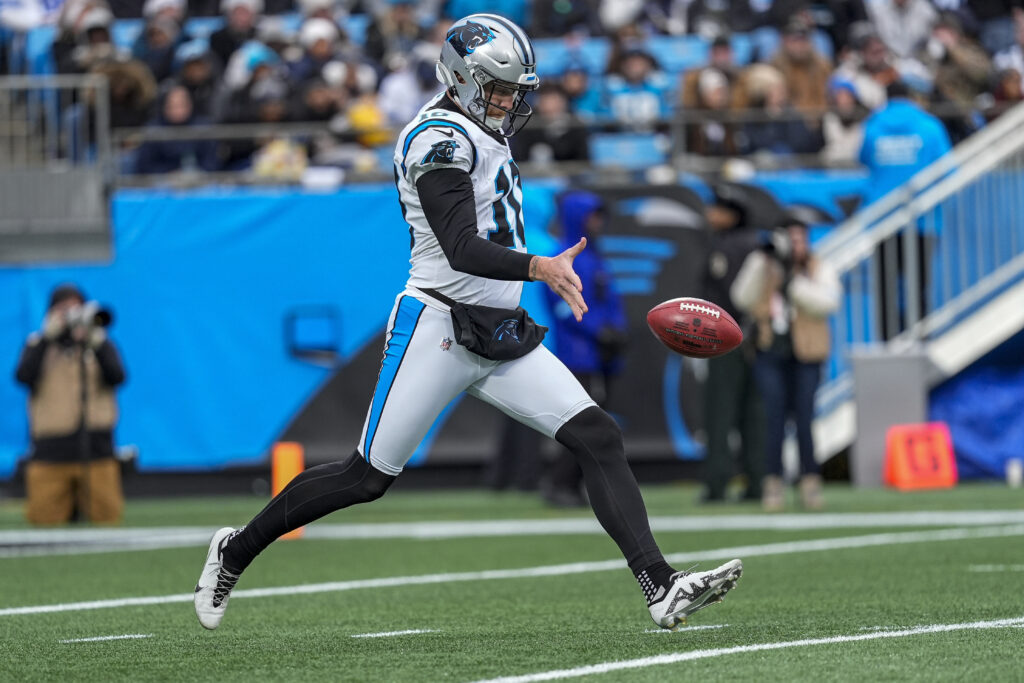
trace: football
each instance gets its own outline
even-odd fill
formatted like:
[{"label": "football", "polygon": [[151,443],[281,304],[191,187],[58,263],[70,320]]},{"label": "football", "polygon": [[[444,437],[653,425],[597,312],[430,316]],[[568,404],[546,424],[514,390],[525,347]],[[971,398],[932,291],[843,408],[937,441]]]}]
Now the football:
[{"label": "football", "polygon": [[721,307],[711,302],[696,298],[678,298],[666,301],[652,308],[647,315],[647,323],[654,335],[670,349],[683,355],[696,358],[710,358],[725,354],[739,346],[743,339],[743,334],[735,320]]}]

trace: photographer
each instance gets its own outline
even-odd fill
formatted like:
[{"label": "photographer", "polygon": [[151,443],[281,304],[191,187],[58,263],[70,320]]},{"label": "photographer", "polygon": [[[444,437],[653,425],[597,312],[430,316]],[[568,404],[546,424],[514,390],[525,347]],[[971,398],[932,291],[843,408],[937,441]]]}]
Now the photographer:
[{"label": "photographer", "polygon": [[820,380],[821,364],[830,354],[828,315],[838,308],[841,288],[837,275],[827,263],[818,260],[810,251],[807,226],[800,221],[789,219],[784,227],[764,234],[761,248],[747,256],[730,290],[732,300],[737,307],[750,313],[756,321],[756,346],[755,377],[762,397],[765,416],[765,472],[762,503],[766,511],[778,511],[785,505],[782,472],[782,448],[787,417],[791,412],[794,418],[801,465],[800,494],[804,508],[815,510],[823,508],[819,470],[814,455],[812,432],[815,393]]},{"label": "photographer", "polygon": [[26,471],[27,519],[34,524],[55,524],[69,522],[76,508],[90,521],[111,523],[120,520],[123,504],[119,465],[114,456],[113,433],[118,414],[114,388],[124,381],[125,373],[117,350],[107,337],[104,327],[111,321],[110,313],[89,302],[77,287],[65,284],[53,290],[41,331],[30,335],[22,352],[16,373],[17,380],[29,387],[29,418],[33,449]]}]

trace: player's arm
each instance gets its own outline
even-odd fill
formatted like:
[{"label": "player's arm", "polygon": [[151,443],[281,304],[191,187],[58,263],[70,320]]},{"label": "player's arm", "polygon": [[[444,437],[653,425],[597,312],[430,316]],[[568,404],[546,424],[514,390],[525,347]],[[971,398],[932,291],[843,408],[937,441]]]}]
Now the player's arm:
[{"label": "player's arm", "polygon": [[451,267],[457,271],[497,280],[542,281],[569,304],[577,321],[588,310],[581,294],[582,285],[572,266],[573,259],[585,247],[586,239],[555,257],[548,258],[515,251],[481,238],[477,234],[477,223],[473,185],[470,173],[458,168],[440,168],[421,175],[415,183],[424,214]]},{"label": "player's arm", "polygon": [[456,271],[497,280],[529,280],[532,255],[516,251],[478,237],[474,190],[470,174],[458,168],[442,168],[425,173],[417,180],[416,185],[423,212],[451,267]]}]

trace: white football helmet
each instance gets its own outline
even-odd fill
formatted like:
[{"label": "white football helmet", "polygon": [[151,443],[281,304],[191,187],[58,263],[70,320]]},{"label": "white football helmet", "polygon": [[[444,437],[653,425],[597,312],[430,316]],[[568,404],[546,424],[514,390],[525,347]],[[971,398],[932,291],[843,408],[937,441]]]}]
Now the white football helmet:
[{"label": "white football helmet", "polygon": [[[536,74],[536,61],[534,49],[528,35],[513,22],[494,14],[474,14],[459,20],[449,29],[436,69],[438,78],[452,94],[466,113],[482,124],[506,137],[511,137],[523,127],[533,113],[525,99],[526,94],[537,89],[541,81]],[[504,107],[492,101],[496,91],[499,96],[515,95],[511,107]],[[487,116],[490,108],[497,108],[505,113],[500,117]]]}]

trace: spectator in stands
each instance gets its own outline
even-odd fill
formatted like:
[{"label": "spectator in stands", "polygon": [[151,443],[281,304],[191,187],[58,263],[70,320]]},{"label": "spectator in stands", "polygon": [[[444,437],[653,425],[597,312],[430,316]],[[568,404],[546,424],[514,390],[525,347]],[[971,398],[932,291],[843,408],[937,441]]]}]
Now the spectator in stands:
[{"label": "spectator in stands", "polygon": [[744,74],[745,96],[748,104],[757,116],[755,120],[744,125],[739,141],[740,147],[747,154],[765,152],[782,155],[816,153],[822,146],[820,134],[808,127],[802,116],[790,105],[786,83],[781,73],[770,65],[754,64]]},{"label": "spectator in stands", "polygon": [[876,0],[867,4],[868,15],[881,39],[894,55],[900,58],[909,58],[915,55],[931,34],[932,28],[938,18],[938,12],[928,0]]},{"label": "spectator in stands", "polygon": [[[217,146],[212,140],[175,140],[171,141],[147,141],[136,152],[134,172],[140,174],[158,174],[184,170],[200,169],[208,172],[218,170]],[[153,124],[156,128],[183,127],[206,122],[196,115],[189,90],[181,85],[172,85],[164,94],[158,108],[158,114]]]},{"label": "spectator in stands", "polygon": [[346,103],[344,90],[331,88],[322,77],[316,77],[308,80],[303,84],[298,101],[294,107],[291,117],[294,121],[323,122],[329,122],[342,111]]},{"label": "spectator in stands", "polygon": [[274,16],[264,16],[257,25],[256,40],[275,52],[284,62],[298,61],[300,49],[294,45],[294,32],[290,31],[288,26],[282,18]]},{"label": "spectator in stands", "polygon": [[700,98],[698,84],[703,73],[707,70],[714,70],[726,78],[730,91],[739,74],[730,40],[727,36],[719,36],[712,41],[709,50],[709,60],[707,65],[698,69],[690,69],[684,73],[681,88],[681,100],[684,110],[698,107]]},{"label": "spectator in stands", "polygon": [[175,53],[178,47],[187,40],[180,24],[172,18],[158,14],[146,18],[146,23],[142,32],[136,41],[132,49],[132,56],[147,65],[156,80],[160,82],[169,77],[172,72]]},{"label": "spectator in stands", "polygon": [[1005,69],[997,74],[996,84],[993,89],[991,102],[986,109],[985,114],[988,120],[992,120],[1000,115],[1008,109],[1024,100],[1024,90],[1022,90],[1022,74],[1014,69]]},{"label": "spectator in stands", "polygon": [[713,68],[705,68],[700,71],[700,76],[696,85],[697,93],[697,101],[687,110],[701,118],[687,125],[687,152],[712,157],[734,156],[740,152],[736,139],[735,125],[727,119],[730,108],[731,95],[729,80],[723,72]]},{"label": "spectator in stands", "polygon": [[187,89],[190,96],[195,117],[212,121],[215,113],[215,96],[220,85],[218,69],[215,58],[209,50],[206,41],[196,39],[183,44],[176,50],[174,63],[176,83]]},{"label": "spectator in stands", "polygon": [[754,29],[758,23],[758,18],[750,0],[694,0],[689,6],[687,12],[687,24],[689,32],[699,35],[709,40],[721,35],[727,35],[733,32],[745,33]]},{"label": "spectator in stands", "polygon": [[871,178],[866,198],[866,204],[874,201],[905,182],[917,172],[930,164],[949,151],[951,147],[950,139],[940,120],[924,110],[911,99],[911,91],[903,82],[896,82],[888,87],[888,104],[868,117],[865,123],[864,141],[859,155],[860,161],[870,170]]},{"label": "spectator in stands", "polygon": [[988,89],[992,75],[992,62],[982,48],[964,33],[959,18],[953,12],[944,12],[936,24],[931,37],[918,56],[921,63],[933,76],[932,102],[956,105],[959,113],[946,117],[944,122],[954,140],[962,140],[978,129],[980,123],[977,119],[975,99]]},{"label": "spectator in stands", "polygon": [[874,110],[884,106],[886,101],[886,88],[892,83],[900,79],[893,62],[892,56],[884,42],[873,31],[862,35],[855,42],[856,49],[849,53],[836,70],[835,76],[852,84],[856,91],[858,98],[867,108]]},{"label": "spectator in stands", "polygon": [[378,82],[376,69],[364,62],[353,60],[348,61],[336,60],[327,64],[322,71],[323,78],[334,88],[341,88],[345,90],[347,98],[354,100],[366,95],[372,95],[376,92]]},{"label": "spectator in stands", "polygon": [[368,26],[364,46],[364,53],[366,57],[381,65],[388,65],[394,57],[400,57],[408,54],[424,35],[417,18],[414,3],[409,0],[388,0],[388,6],[385,12],[374,19]]},{"label": "spectator in stands", "polygon": [[41,331],[31,334],[22,351],[15,377],[30,390],[28,405],[32,452],[26,471],[27,506],[26,517],[31,524],[57,524],[70,522],[75,509],[89,522],[114,523],[120,520],[123,504],[119,464],[115,458],[113,433],[119,415],[114,389],[126,379],[118,352],[104,329],[111,317],[100,313],[93,301],[89,306],[80,288],[67,284],[54,288]]},{"label": "spectator in stands", "polygon": [[322,18],[336,23],[337,0],[298,0],[299,7],[303,15],[306,19],[313,18]]},{"label": "spectator in stands", "polygon": [[1022,6],[1020,0],[969,0],[969,10],[974,19],[978,24],[978,31],[981,45],[989,55],[995,55],[1013,46],[1015,39],[1014,15],[1021,12]]},{"label": "spectator in stands", "polygon": [[340,34],[335,24],[331,21],[317,17],[306,20],[302,25],[299,35],[299,43],[304,52],[301,59],[289,65],[289,79],[294,86],[301,87],[302,83],[310,78],[319,77],[325,65],[334,59],[338,50]]},{"label": "spectator in stands", "polygon": [[133,59],[103,60],[91,67],[89,72],[107,77],[109,85],[109,104],[110,124],[112,128],[143,126],[151,117],[153,105],[157,95],[158,88],[155,80],[147,67],[143,63]]},{"label": "spectator in stands", "polygon": [[771,0],[769,8],[764,17],[766,23],[781,31],[796,17],[810,25],[826,32],[833,45],[835,54],[841,54],[850,44],[850,29],[856,22],[866,22],[868,17],[863,0],[816,0],[811,11],[811,4],[806,0]]},{"label": "spectator in stands", "polygon": [[[751,335],[746,333],[744,343],[739,349],[708,361],[704,400],[707,447],[704,465],[704,489],[700,501],[708,503],[725,502],[728,484],[734,474],[734,450],[730,442],[734,434],[740,438],[739,467],[746,480],[746,489],[742,496],[744,500],[760,500],[764,465],[763,415],[760,397],[754,382],[754,365],[755,349]],[[702,280],[702,297],[720,305],[746,328],[750,327],[745,315],[732,303],[730,289],[747,255],[757,247],[759,231],[752,229],[749,203],[742,188],[734,184],[724,183],[715,187],[714,197],[705,210],[705,214],[710,230],[706,264]]]},{"label": "spectator in stands", "polygon": [[630,49],[623,54],[620,70],[608,76],[605,83],[607,95],[608,110],[613,119],[632,128],[652,127],[658,120],[669,116],[671,112],[670,83],[659,67],[653,56],[641,49]]},{"label": "spectator in stands", "polygon": [[568,97],[562,88],[556,84],[542,86],[535,99],[534,105],[536,120],[533,125],[526,127],[512,139],[514,156],[523,161],[538,163],[547,163],[553,161],[587,161],[590,157],[588,132],[581,120],[570,111]]},{"label": "spectator in stands", "polygon": [[919,55],[920,60],[934,75],[934,88],[938,101],[955,103],[965,109],[973,106],[975,98],[987,89],[992,73],[992,62],[982,48],[964,33],[962,25],[957,15],[951,12],[944,12],[934,27],[932,35]]},{"label": "spectator in stands", "polygon": [[827,84],[832,71],[832,64],[816,50],[811,42],[810,35],[811,25],[798,17],[788,23],[783,33],[782,48],[772,61],[772,65],[780,71],[784,78],[791,103],[797,110],[810,114],[809,120],[816,127],[818,123],[817,115],[825,109]]},{"label": "spectator in stands", "polygon": [[112,42],[111,31],[114,17],[105,4],[86,0],[82,2],[75,0],[66,5],[59,21],[62,28],[61,32],[52,47],[55,65],[59,73],[84,73],[101,60],[115,58],[123,55]]},{"label": "spectator in stands", "polygon": [[227,65],[231,57],[240,46],[255,37],[256,27],[259,17],[263,10],[263,0],[221,0],[221,9],[226,18],[226,25],[220,29],[212,33],[209,38],[211,51],[216,55],[222,65]]},{"label": "spectator in stands", "polygon": [[1014,16],[1014,25],[1016,42],[1010,47],[996,55],[994,61],[994,67],[1001,72],[1011,69],[1024,76],[1024,40],[1024,13],[1016,13]]},{"label": "spectator in stands", "polygon": [[811,511],[823,508],[821,478],[815,457],[812,430],[815,392],[820,381],[821,363],[828,358],[830,347],[828,316],[838,308],[842,291],[838,277],[828,263],[817,259],[810,250],[807,226],[797,220],[790,220],[763,242],[763,247],[747,256],[731,288],[731,299],[737,307],[753,316],[756,323],[756,347],[755,376],[763,403],[765,419],[765,473],[762,501],[765,511],[780,511],[784,505],[782,451],[788,413],[793,412],[800,460],[800,492],[803,506]]},{"label": "spectator in stands", "polygon": [[418,44],[407,57],[399,57],[391,62],[392,71],[381,80],[379,96],[380,105],[391,125],[402,126],[416,115],[418,110],[440,91],[441,87],[435,76],[436,55],[439,54],[439,46],[425,41]]},{"label": "spectator in stands", "polygon": [[183,27],[187,14],[187,5],[185,0],[146,0],[143,6],[142,14],[146,20],[167,19],[175,22],[179,27]]},{"label": "spectator in stands", "polygon": [[602,30],[597,11],[598,0],[562,0],[558,2],[534,2],[531,15],[532,22],[529,34],[535,38],[562,38],[575,31],[591,35],[600,35]]},{"label": "spectator in stands", "polygon": [[600,116],[604,108],[600,88],[590,82],[590,74],[582,64],[572,62],[562,76],[560,84],[568,99],[571,112],[581,120],[589,122]]},{"label": "spectator in stands", "polygon": [[864,120],[870,112],[860,102],[855,88],[852,83],[835,77],[829,87],[829,111],[824,115],[822,125],[824,144],[822,159],[829,164],[842,164],[855,163],[858,159],[864,136]]}]

